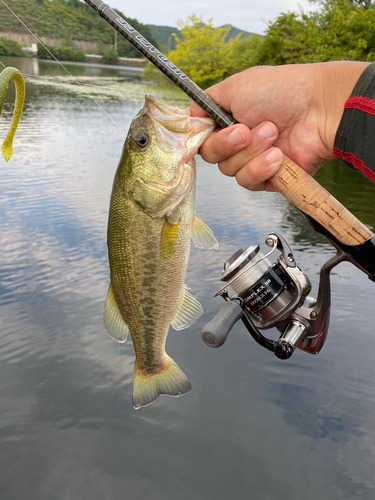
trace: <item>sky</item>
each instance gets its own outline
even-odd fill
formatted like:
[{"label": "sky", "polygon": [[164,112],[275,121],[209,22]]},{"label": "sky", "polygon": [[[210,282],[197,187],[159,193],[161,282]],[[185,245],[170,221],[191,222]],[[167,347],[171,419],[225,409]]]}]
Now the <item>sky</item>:
[{"label": "sky", "polygon": [[134,18],[145,24],[151,24],[171,26],[175,26],[178,19],[186,20],[188,16],[195,14],[203,17],[203,21],[213,18],[213,26],[219,26],[230,24],[240,29],[260,34],[264,32],[267,26],[267,22],[276,18],[280,13],[290,11],[298,12],[301,8],[305,11],[312,10],[313,6],[306,0],[213,0],[197,1],[175,0],[143,0],[139,2],[132,0],[110,0],[106,2],[112,7],[120,9],[126,17]]}]

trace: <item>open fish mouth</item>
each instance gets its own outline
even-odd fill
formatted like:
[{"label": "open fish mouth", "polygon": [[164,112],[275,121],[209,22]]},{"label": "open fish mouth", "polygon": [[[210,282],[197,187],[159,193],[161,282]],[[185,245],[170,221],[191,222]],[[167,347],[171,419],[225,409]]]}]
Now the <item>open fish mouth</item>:
[{"label": "open fish mouth", "polygon": [[185,149],[184,161],[187,161],[195,155],[199,147],[206,138],[215,129],[215,123],[213,119],[206,117],[191,117],[189,107],[185,110],[158,102],[152,95],[147,94],[145,98],[145,110],[154,125],[155,133],[159,144],[163,144],[164,148],[168,151]]},{"label": "open fish mouth", "polygon": [[180,108],[167,105],[159,102],[151,95],[147,94],[145,97],[145,109],[150,118],[172,132],[183,133],[189,133],[193,129],[189,112],[189,109],[185,110],[181,110]]}]

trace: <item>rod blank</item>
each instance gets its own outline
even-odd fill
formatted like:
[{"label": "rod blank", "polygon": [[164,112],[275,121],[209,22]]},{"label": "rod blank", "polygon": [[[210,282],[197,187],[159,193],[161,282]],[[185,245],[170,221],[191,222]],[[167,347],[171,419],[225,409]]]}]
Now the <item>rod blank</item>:
[{"label": "rod blank", "polygon": [[128,41],[153,64],[161,71],[178,87],[212,117],[216,121],[218,125],[224,128],[232,125],[236,123],[235,119],[224,111],[198,86],[155,47],[138,32],[126,21],[106,4],[98,0],[83,0],[90,6],[118,32]]}]

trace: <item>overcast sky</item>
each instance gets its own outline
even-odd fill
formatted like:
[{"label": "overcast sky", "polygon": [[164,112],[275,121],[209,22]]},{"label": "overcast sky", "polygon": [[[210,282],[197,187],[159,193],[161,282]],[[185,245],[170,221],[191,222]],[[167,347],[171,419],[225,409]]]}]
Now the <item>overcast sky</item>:
[{"label": "overcast sky", "polygon": [[272,20],[282,12],[297,11],[301,8],[305,11],[312,9],[312,5],[306,0],[213,0],[197,1],[175,0],[108,0],[107,3],[112,7],[118,8],[128,17],[135,18],[145,24],[175,26],[178,19],[186,20],[188,16],[195,14],[203,17],[203,21],[213,18],[213,26],[221,26],[225,24],[230,24],[240,29],[256,33],[263,33],[267,25],[267,21]]}]

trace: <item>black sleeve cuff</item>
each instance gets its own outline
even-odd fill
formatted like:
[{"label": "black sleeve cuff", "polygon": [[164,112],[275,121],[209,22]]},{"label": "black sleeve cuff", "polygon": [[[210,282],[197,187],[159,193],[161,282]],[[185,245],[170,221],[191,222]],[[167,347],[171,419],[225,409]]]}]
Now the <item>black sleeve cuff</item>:
[{"label": "black sleeve cuff", "polygon": [[368,177],[375,182],[375,61],[365,69],[356,84],[349,98],[346,102],[344,112],[336,134],[333,151],[336,157],[340,158],[344,163],[350,167],[359,169]]}]

